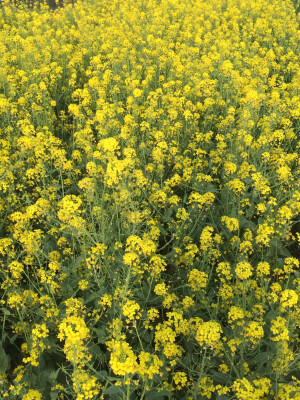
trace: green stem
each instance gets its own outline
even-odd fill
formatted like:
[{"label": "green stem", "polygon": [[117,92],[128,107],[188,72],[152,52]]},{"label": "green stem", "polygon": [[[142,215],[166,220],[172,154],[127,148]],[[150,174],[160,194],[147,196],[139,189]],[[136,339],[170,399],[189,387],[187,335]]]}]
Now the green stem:
[{"label": "green stem", "polygon": [[236,367],[235,366],[233,362],[231,357],[230,357],[225,349],[225,347],[223,347],[223,350],[226,356],[226,357],[230,363],[238,378],[239,380],[240,378],[240,374]]}]

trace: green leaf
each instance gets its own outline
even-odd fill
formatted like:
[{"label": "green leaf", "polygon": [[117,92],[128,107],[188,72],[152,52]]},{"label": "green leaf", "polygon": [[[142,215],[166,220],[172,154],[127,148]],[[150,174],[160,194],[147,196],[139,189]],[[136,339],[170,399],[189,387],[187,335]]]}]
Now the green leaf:
[{"label": "green leaf", "polygon": [[3,345],[2,346],[2,341],[0,341],[0,373],[3,373],[7,371],[10,367],[10,355],[7,355],[5,352]]},{"label": "green leaf", "polygon": [[98,371],[94,372],[95,376],[98,378],[102,380],[106,380],[105,379],[107,376],[107,371],[105,370],[100,370],[102,371]]},{"label": "green leaf", "polygon": [[59,396],[59,392],[57,391],[52,391],[51,393],[50,391],[50,396],[51,400],[56,400],[60,397],[57,396]]},{"label": "green leaf", "polygon": [[69,267],[70,267],[72,271],[76,271],[80,265],[83,259],[84,259],[84,255],[81,255],[75,259],[70,265]]},{"label": "green leaf", "polygon": [[222,373],[220,372],[216,372],[213,376],[213,380],[217,383],[221,384],[225,384],[229,382],[230,380],[230,376],[227,374]]},{"label": "green leaf", "polygon": [[170,397],[171,393],[170,391],[166,390],[165,389],[161,391],[158,391],[154,389],[146,393],[145,394],[145,398],[148,400],[153,400],[161,398],[164,398],[165,396]]},{"label": "green leaf", "polygon": [[89,351],[92,356],[97,357],[97,356],[100,357],[104,354],[103,353],[99,345],[95,344],[91,345],[93,346],[90,346]]},{"label": "green leaf", "polygon": [[112,386],[108,388],[104,391],[104,394],[111,394],[109,395],[118,394],[122,394],[122,391],[120,387],[118,386]]},{"label": "green leaf", "polygon": [[154,336],[154,334],[155,333],[151,332],[146,331],[143,336],[143,340],[144,340],[148,343],[152,343]]},{"label": "green leaf", "polygon": [[13,344],[18,337],[19,339],[19,334],[14,334],[10,339],[10,343]]},{"label": "green leaf", "polygon": [[98,290],[97,292],[93,293],[91,293],[85,301],[84,304],[87,304],[92,301],[96,299],[100,299],[101,296]]},{"label": "green leaf", "polygon": [[1,310],[4,315],[9,315],[7,316],[11,315],[10,311],[5,308],[1,308]]},{"label": "green leaf", "polygon": [[282,246],[281,248],[281,245],[278,249],[278,253],[277,254],[284,257],[291,257],[291,254],[287,248]]},{"label": "green leaf", "polygon": [[106,344],[105,343],[107,339],[107,336],[106,331],[104,327],[100,328],[93,328],[91,329],[95,332],[98,339],[98,343],[102,344]]},{"label": "green leaf", "polygon": [[50,382],[52,386],[56,386],[55,385],[57,381],[57,378],[60,371],[60,369],[59,367],[56,371],[52,371],[49,376],[49,382]]}]

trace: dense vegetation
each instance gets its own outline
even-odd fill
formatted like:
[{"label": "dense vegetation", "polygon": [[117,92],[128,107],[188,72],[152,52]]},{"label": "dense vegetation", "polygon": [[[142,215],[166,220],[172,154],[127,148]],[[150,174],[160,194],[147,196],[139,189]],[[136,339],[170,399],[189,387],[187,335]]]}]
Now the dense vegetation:
[{"label": "dense vegetation", "polygon": [[292,0],[88,0],[65,3],[54,11],[39,2],[29,9],[24,5],[15,6],[5,0],[0,15],[0,397],[9,400],[163,399],[272,400],[300,399],[299,338],[300,154],[300,25]]}]

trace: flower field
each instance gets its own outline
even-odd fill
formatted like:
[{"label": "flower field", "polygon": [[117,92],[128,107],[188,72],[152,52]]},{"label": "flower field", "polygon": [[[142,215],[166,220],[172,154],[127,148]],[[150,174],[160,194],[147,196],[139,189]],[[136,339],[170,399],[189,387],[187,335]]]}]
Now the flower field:
[{"label": "flower field", "polygon": [[92,0],[67,1],[55,10],[37,2],[29,9],[25,4],[13,5],[5,0],[0,11],[0,400],[164,400],[168,399],[257,400],[300,400],[299,351],[300,231],[300,15],[296,4],[289,0]]}]

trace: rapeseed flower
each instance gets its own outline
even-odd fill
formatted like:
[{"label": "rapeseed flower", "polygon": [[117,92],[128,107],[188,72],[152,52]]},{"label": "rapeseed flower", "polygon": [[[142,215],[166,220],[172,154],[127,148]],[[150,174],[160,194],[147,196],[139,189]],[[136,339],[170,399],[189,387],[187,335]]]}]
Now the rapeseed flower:
[{"label": "rapeseed flower", "polygon": [[242,280],[247,279],[252,276],[253,270],[253,269],[250,263],[245,261],[241,261],[243,262],[239,262],[236,266],[235,271],[237,277]]},{"label": "rapeseed flower", "polygon": [[288,289],[283,291],[282,290],[281,295],[280,302],[283,308],[292,307],[298,303],[298,297],[297,293],[293,290]]},{"label": "rapeseed flower", "polygon": [[42,400],[42,396],[40,392],[36,390],[32,389],[30,389],[27,394],[25,394],[22,398],[22,400]]},{"label": "rapeseed flower", "polygon": [[[212,398],[223,395],[240,399],[291,399],[297,396],[297,381],[291,384],[284,381],[295,372],[299,359],[296,349],[299,287],[297,249],[300,239],[297,223],[300,211],[299,172],[299,18],[291,1],[193,0],[183,3],[178,0],[144,1],[75,1],[65,0],[63,6],[52,12],[46,4],[35,3],[33,8],[4,2],[0,15],[0,258],[1,324],[4,336],[0,348],[2,367],[0,398],[41,399],[44,393],[42,364],[51,358],[49,380],[51,395],[82,400],[115,395],[122,397],[154,395],[164,389],[169,397],[179,396]],[[16,338],[11,370],[9,366],[10,344],[7,338]]]},{"label": "rapeseed flower", "polygon": [[222,332],[222,330],[221,326],[218,322],[214,321],[207,321],[209,322],[204,322],[198,327],[196,335],[196,339],[198,343],[202,346],[207,345],[212,348],[219,346]]}]

